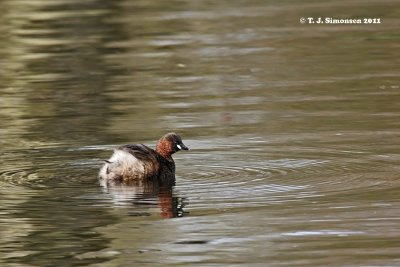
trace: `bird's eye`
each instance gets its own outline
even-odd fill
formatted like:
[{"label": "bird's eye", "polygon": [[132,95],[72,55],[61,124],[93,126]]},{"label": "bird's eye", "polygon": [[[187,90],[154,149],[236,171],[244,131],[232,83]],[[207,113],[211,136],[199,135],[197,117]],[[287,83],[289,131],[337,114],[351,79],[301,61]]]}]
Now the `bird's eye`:
[{"label": "bird's eye", "polygon": [[180,149],[182,149],[180,145],[178,144],[177,143],[177,148]]}]

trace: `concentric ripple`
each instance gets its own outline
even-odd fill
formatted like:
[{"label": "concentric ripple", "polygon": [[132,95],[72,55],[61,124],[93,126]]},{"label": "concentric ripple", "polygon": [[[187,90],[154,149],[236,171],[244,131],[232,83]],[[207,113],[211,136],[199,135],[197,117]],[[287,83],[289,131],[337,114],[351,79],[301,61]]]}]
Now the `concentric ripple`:
[{"label": "concentric ripple", "polygon": [[[326,151],[324,157],[317,158],[316,154],[322,152],[302,148],[298,150],[307,150],[303,157],[285,158],[276,158],[280,155],[272,155],[270,160],[267,156],[253,151],[247,154],[242,151],[235,153],[223,151],[213,152],[213,164],[206,164],[211,160],[203,158],[201,164],[197,164],[188,169],[185,163],[180,164],[179,168],[183,174],[178,177],[177,189],[191,199],[190,206],[195,209],[209,208],[212,204],[214,208],[247,207],[270,205],[319,197],[332,194],[344,193],[348,191],[357,189],[361,191],[376,189],[376,187],[387,184],[387,180],[377,179],[371,171],[371,163],[367,156],[360,155],[356,160],[348,153],[341,151]],[[188,161],[195,161],[194,156],[190,156]],[[378,171],[386,166],[376,166]]]},{"label": "concentric ripple", "polygon": [[[213,151],[195,150],[185,153],[177,154],[176,158],[177,170],[177,183],[174,194],[180,195],[188,200],[190,209],[200,209],[241,207],[245,208],[249,207],[271,205],[342,193],[357,189],[361,193],[388,184],[388,179],[376,179],[373,170],[380,173],[384,170],[390,171],[395,162],[388,161],[373,165],[371,158],[368,154],[360,154],[355,158],[353,152],[329,149],[316,151],[312,148],[300,147],[281,148],[280,152],[266,155],[246,144],[242,146],[237,145],[228,149],[223,147]],[[7,151],[2,154],[3,165],[0,174],[0,187],[24,187],[32,189],[51,187],[56,188],[89,186],[93,188],[98,188],[97,172],[102,163],[98,155],[104,152],[108,154],[109,147],[99,147],[95,146],[74,148],[66,147],[57,147],[28,150]],[[118,199],[115,191],[112,198]],[[274,147],[269,147],[269,151],[274,151]],[[293,158],[287,158],[289,154],[293,154]]]},{"label": "concentric ripple", "polygon": [[24,150],[22,149],[15,151],[7,151],[2,154],[2,167],[0,173],[0,186],[5,187],[24,187],[33,189],[47,187],[63,187],[61,186],[71,187],[94,182],[96,178],[93,174],[100,164],[100,160],[94,157],[94,153],[90,151],[70,150],[66,148],[59,147],[57,148],[45,148]]}]

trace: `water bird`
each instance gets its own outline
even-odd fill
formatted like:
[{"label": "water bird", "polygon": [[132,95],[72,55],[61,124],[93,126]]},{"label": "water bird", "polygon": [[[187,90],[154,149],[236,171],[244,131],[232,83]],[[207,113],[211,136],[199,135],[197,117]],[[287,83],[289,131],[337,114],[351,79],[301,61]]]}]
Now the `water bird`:
[{"label": "water bird", "polygon": [[160,183],[163,186],[170,186],[175,184],[175,163],[171,155],[181,150],[189,150],[189,148],[183,144],[181,137],[177,134],[172,132],[166,134],[159,139],[155,150],[142,144],[127,144],[115,149],[111,157],[107,160],[101,168],[99,174],[100,182],[103,186],[125,184],[139,185],[151,181]]}]

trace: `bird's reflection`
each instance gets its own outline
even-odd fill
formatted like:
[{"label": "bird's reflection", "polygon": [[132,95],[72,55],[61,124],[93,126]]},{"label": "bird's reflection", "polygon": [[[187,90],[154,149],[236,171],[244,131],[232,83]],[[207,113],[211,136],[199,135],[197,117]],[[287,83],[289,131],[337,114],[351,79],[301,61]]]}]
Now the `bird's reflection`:
[{"label": "bird's reflection", "polygon": [[115,205],[122,205],[126,206],[129,205],[133,207],[149,207],[158,205],[160,212],[160,216],[163,218],[171,218],[182,217],[186,214],[183,209],[186,204],[186,199],[176,195],[173,188],[174,184],[161,182],[156,180],[151,180],[147,181],[132,181],[128,183],[108,183],[100,182],[106,193],[110,194]]}]

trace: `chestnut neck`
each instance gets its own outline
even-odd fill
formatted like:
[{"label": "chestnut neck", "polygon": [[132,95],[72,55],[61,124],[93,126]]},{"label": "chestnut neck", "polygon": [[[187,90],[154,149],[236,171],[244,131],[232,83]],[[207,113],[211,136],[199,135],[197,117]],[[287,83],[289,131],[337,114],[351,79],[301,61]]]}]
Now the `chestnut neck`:
[{"label": "chestnut neck", "polygon": [[172,159],[171,155],[174,153],[171,148],[171,142],[164,139],[161,139],[157,144],[156,148],[156,152],[166,159],[168,160],[172,160]]}]

